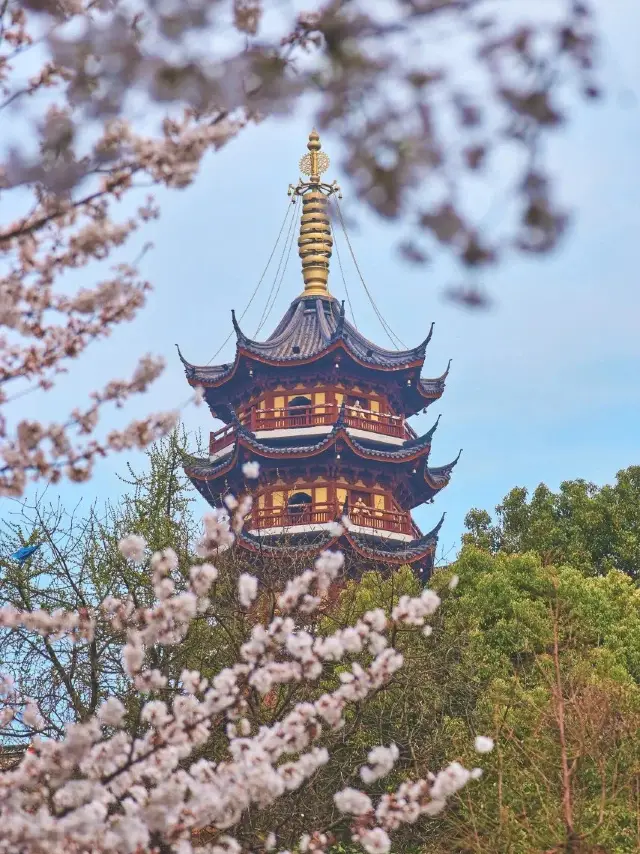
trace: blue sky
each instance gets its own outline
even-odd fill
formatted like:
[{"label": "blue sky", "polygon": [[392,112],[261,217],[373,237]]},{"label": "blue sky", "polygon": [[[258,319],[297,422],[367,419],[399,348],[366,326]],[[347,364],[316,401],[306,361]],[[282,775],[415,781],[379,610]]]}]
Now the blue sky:
[{"label": "blue sky", "polygon": [[[484,276],[482,282],[494,300],[491,310],[471,314],[443,299],[443,290],[458,279],[445,257],[420,270],[403,264],[394,249],[400,232],[354,207],[360,227],[350,235],[362,272],[386,320],[409,347],[421,341],[433,319],[436,325],[423,373],[436,377],[454,359],[445,395],[413,424],[420,433],[443,413],[430,458],[435,465],[446,462],[465,449],[450,486],[427,508],[416,511],[417,522],[427,528],[448,511],[440,542],[444,553],[458,544],[466,511],[473,506],[491,509],[515,484],[532,488],[542,481],[556,489],[562,480],[580,477],[600,483],[612,481],[618,469],[640,462],[640,293],[637,256],[640,230],[640,56],[634,43],[640,30],[640,8],[635,0],[599,2],[603,31],[602,60],[606,98],[598,107],[576,106],[570,126],[558,133],[549,150],[562,200],[577,212],[562,248],[549,258],[511,261]],[[230,331],[230,309],[243,310],[270,253],[285,212],[287,184],[297,179],[297,161],[304,152],[311,119],[304,112],[250,129],[226,149],[207,160],[196,183],[182,193],[161,193],[162,217],[139,238],[156,244],[143,261],[143,272],[155,286],[147,308],[136,321],[95,347],[50,397],[23,398],[20,414],[56,418],[67,401],[91,390],[114,375],[126,376],[139,352],[161,353],[167,359],[168,369],[150,393],[128,410],[128,414],[178,406],[189,393],[174,346],[177,341],[188,360],[206,364]],[[65,502],[118,497],[125,458],[118,456],[100,463],[95,479],[85,486],[61,486],[59,492]],[[359,328],[377,343],[388,344],[341,243],[342,257]],[[298,257],[292,255],[276,304],[263,332],[270,331],[302,286]],[[272,279],[269,274],[242,326],[249,335],[254,334]],[[183,414],[188,428],[209,431],[213,425],[206,409],[189,407]],[[330,285],[337,298],[345,297],[334,255]],[[233,339],[215,361],[233,358]],[[339,151],[330,136],[322,139],[328,154]],[[340,171],[332,168],[328,175],[341,179]]]}]

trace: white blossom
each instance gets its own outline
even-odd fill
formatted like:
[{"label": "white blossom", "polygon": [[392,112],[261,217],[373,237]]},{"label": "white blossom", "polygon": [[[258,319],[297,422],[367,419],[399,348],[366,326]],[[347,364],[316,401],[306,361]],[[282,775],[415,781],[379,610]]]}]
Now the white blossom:
[{"label": "white blossom", "polygon": [[242,573],[238,580],[238,595],[240,603],[243,608],[249,608],[257,596],[258,586],[258,582],[255,577],[248,573]]},{"label": "white blossom", "polygon": [[373,805],[368,795],[354,788],[346,788],[334,794],[334,801],[339,811],[343,813],[349,813],[353,815],[361,815],[369,812],[373,810]]},{"label": "white blossom", "polygon": [[[418,623],[437,608],[440,599],[428,590],[415,598],[403,597],[389,620],[381,609],[371,610],[353,624],[320,636],[298,623],[338,575],[345,560],[339,551],[321,553],[312,568],[290,578],[278,599],[282,612],[265,625],[254,623],[241,647],[239,661],[206,678],[197,670],[183,669],[178,692],[171,701],[141,698],[142,731],[135,737],[122,727],[126,709],[116,697],[107,698],[93,719],[69,725],[62,739],[42,741],[17,770],[10,786],[3,790],[0,772],[0,819],[6,811],[2,791],[12,793],[7,807],[27,819],[14,825],[7,849],[40,854],[53,838],[65,838],[67,845],[101,854],[140,851],[154,838],[170,840],[177,854],[193,854],[187,836],[194,827],[214,826],[230,834],[249,808],[266,808],[287,792],[299,789],[329,761],[329,751],[317,744],[324,732],[344,727],[346,710],[386,685],[403,663],[402,655],[388,645],[388,632],[394,625]],[[126,671],[140,695],[167,688],[168,680],[162,669],[145,667],[153,647],[179,645],[218,577],[218,570],[208,562],[189,568],[187,589],[177,589],[173,576],[178,562],[172,550],[162,550],[151,556],[150,569],[156,601],[147,607],[136,607],[133,601],[110,596],[101,605],[101,615],[125,640],[121,652]],[[349,786],[333,796],[337,809],[354,817],[352,836],[368,852],[389,852],[391,832],[423,815],[434,815],[445,808],[448,798],[481,773],[454,763],[428,780],[404,781],[395,793],[383,793],[376,805],[370,796]],[[252,687],[264,697],[278,685],[311,684],[336,662],[342,662],[334,688],[311,702],[300,702],[272,723],[254,727],[248,718],[247,689]],[[0,607],[0,626],[21,627],[48,636],[68,636],[71,642],[93,635],[92,615],[20,611],[10,606]],[[363,782],[372,783],[390,772],[400,753],[393,743],[371,749],[360,772]],[[201,551],[208,553],[231,541],[230,519],[214,512],[206,519]],[[213,726],[227,735],[229,759],[219,764],[197,756],[210,739]],[[244,572],[238,580],[238,598],[247,609],[258,595],[258,579]],[[298,849],[320,854],[328,850],[329,836],[318,831],[301,837]],[[217,837],[210,854],[240,854],[240,843],[231,835]],[[0,679],[0,704],[15,700],[15,688],[8,679]],[[57,781],[50,793],[31,785],[39,776]],[[38,723],[35,707],[26,699],[25,722]],[[278,848],[275,836],[266,839],[269,851]],[[241,515],[250,506],[244,499],[237,504]],[[110,811],[115,798],[123,810]],[[41,819],[34,825],[34,805]],[[51,802],[61,814],[50,812]]]},{"label": "white blossom", "polygon": [[22,712],[22,719],[26,725],[35,729],[41,729],[43,725],[43,720],[37,705],[33,702],[29,700],[26,704]]},{"label": "white blossom", "polygon": [[477,753],[488,753],[492,751],[494,747],[494,740],[489,737],[480,735],[475,738],[474,746]]},{"label": "white blossom", "polygon": [[167,548],[154,553],[151,558],[150,564],[154,574],[154,578],[161,578],[178,568],[178,558],[175,552],[172,548]]},{"label": "white blossom", "polygon": [[470,772],[457,762],[452,762],[448,767],[440,771],[436,776],[431,789],[431,796],[434,801],[446,801],[446,799],[461,789],[467,783],[470,778]]},{"label": "white blossom", "polygon": [[124,706],[116,697],[108,697],[98,709],[97,716],[101,723],[108,726],[119,726],[123,719],[126,711]]},{"label": "white blossom", "polygon": [[242,471],[245,477],[249,479],[256,479],[259,477],[260,469],[260,464],[256,461],[245,462],[242,466]]},{"label": "white blossom", "polygon": [[399,756],[399,752],[397,746],[392,743],[388,748],[381,745],[373,748],[369,753],[367,758],[370,765],[361,767],[360,771],[360,775],[363,781],[368,784],[389,773],[392,769]]}]

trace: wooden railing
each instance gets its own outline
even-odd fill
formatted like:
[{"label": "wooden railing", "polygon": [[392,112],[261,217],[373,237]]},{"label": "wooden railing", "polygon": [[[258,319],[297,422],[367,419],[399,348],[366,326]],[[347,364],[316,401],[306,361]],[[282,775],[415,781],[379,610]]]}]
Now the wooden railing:
[{"label": "wooden railing", "polygon": [[[332,426],[337,420],[340,409],[336,404],[320,404],[313,406],[297,406],[286,409],[270,410],[253,408],[239,413],[239,420],[252,431],[266,431],[323,426]],[[405,439],[415,438],[415,433],[404,421],[401,417],[355,407],[347,407],[345,411],[345,422],[348,427],[373,433]],[[233,442],[234,429],[232,425],[227,425],[210,436],[210,454],[215,453]]]},{"label": "wooden railing", "polygon": [[[250,520],[247,520],[247,527],[256,529],[271,528],[289,528],[302,525],[319,525],[333,521],[340,513],[335,505],[321,504],[300,505],[294,510],[290,508],[253,508]],[[383,531],[407,534],[414,536],[420,535],[409,514],[396,512],[370,509],[365,510],[353,508],[349,512],[349,519],[354,525]]]},{"label": "wooden railing", "polygon": [[210,440],[209,453],[213,454],[225,447],[233,443],[235,432],[235,426],[230,424],[217,431],[210,434]]}]

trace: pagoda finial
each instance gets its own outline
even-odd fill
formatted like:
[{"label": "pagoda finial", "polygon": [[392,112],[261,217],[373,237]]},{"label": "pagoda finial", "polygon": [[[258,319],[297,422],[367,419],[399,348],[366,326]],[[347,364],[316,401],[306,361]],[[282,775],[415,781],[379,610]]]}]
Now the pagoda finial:
[{"label": "pagoda finial", "polygon": [[309,135],[307,146],[309,152],[300,159],[299,167],[301,172],[308,177],[307,181],[300,179],[296,186],[290,185],[288,194],[302,197],[302,213],[298,243],[304,282],[303,296],[329,297],[328,283],[329,265],[333,244],[330,221],[327,208],[329,196],[340,191],[336,182],[328,184],[321,181],[322,174],[329,168],[330,162],[326,153],[321,150],[320,136],[315,129]]}]

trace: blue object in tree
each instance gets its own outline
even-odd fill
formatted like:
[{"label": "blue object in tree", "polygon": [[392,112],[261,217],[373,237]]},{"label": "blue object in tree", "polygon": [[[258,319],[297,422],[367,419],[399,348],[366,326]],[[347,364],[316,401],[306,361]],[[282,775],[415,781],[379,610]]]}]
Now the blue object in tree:
[{"label": "blue object in tree", "polygon": [[11,555],[11,558],[16,560],[20,563],[22,563],[30,557],[40,548],[41,544],[39,542],[38,544],[29,546],[25,546],[18,549],[15,553]]}]

